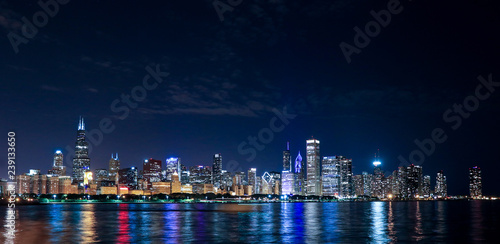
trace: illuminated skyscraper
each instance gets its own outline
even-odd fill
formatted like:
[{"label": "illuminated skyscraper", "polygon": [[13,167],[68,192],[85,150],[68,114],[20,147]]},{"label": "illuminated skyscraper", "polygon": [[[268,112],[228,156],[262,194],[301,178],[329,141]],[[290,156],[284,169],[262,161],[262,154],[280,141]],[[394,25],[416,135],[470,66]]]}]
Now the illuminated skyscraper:
[{"label": "illuminated skyscraper", "polygon": [[368,173],[369,172],[362,172],[362,177],[363,193],[362,195],[368,196],[372,196],[372,189],[373,175]]},{"label": "illuminated skyscraper", "polygon": [[120,169],[120,161],[118,155],[118,153],[117,152],[115,156],[114,157],[112,153],[111,156],[111,158],[109,162],[109,180],[114,181],[116,185],[118,185],[119,177],[118,173]]},{"label": "illuminated skyscraper", "polygon": [[305,181],[306,172],[305,169],[305,164],[299,151],[297,156],[295,160],[294,175],[294,194],[297,195],[305,195],[306,188]]},{"label": "illuminated skyscraper", "polygon": [[252,194],[257,194],[257,179],[256,168],[250,168],[252,169],[248,170],[248,185],[252,186]]},{"label": "illuminated skyscraper", "polygon": [[119,171],[119,184],[124,185],[125,185],[131,189],[138,189],[138,169],[135,167],[129,167],[131,168],[127,168],[121,169]]},{"label": "illuminated skyscraper", "polygon": [[353,178],[352,167],[352,159],[348,159],[345,157],[341,156],[337,156],[336,158],[339,162],[340,166],[340,184],[339,193],[340,197],[347,198],[352,197],[354,196],[353,181],[352,176]]},{"label": "illuminated skyscraper", "polygon": [[437,172],[435,189],[435,193],[433,194],[439,198],[445,198],[447,195],[447,187],[446,176],[444,176],[443,170],[441,170]]},{"label": "illuminated skyscraper", "polygon": [[334,155],[329,157],[323,157],[322,164],[322,180],[323,188],[322,186],[324,196],[339,196],[340,174],[340,163]]},{"label": "illuminated skyscraper", "polygon": [[293,194],[294,180],[294,175],[292,172],[288,171],[282,171],[281,176],[282,174],[281,181],[281,194],[286,195],[288,195]]},{"label": "illuminated skyscraper", "polygon": [[78,126],[77,135],[77,139],[75,149],[75,154],[73,160],[73,180],[78,183],[82,186],[85,172],[90,170],[90,159],[88,153],[88,143],[85,139],[85,125],[84,121],[81,116]]},{"label": "illuminated skyscraper", "polygon": [[289,147],[289,142],[287,142],[287,148],[284,152],[283,150],[283,171],[293,172],[292,171],[291,166],[291,157]]},{"label": "illuminated skyscraper", "polygon": [[481,198],[482,196],[482,186],[481,169],[477,166],[476,166],[472,168],[469,168],[469,181],[470,197],[475,198]]},{"label": "illuminated skyscraper", "polygon": [[99,182],[104,181],[108,181],[109,179],[109,174],[107,169],[96,169],[95,172],[95,179]]},{"label": "illuminated skyscraper", "polygon": [[53,166],[51,170],[49,170],[48,174],[56,176],[65,176],[66,174],[66,166],[63,165],[63,155],[61,151],[59,150],[58,150],[54,153],[54,157]]},{"label": "illuminated skyscraper", "polygon": [[222,176],[222,158],[221,154],[214,154],[213,159],[213,171],[212,178],[213,176],[212,182],[214,186],[214,187],[218,188],[221,186]]},{"label": "illuminated skyscraper", "polygon": [[422,195],[427,198],[428,197],[430,196],[430,192],[431,178],[429,175],[425,175],[423,178]]},{"label": "illuminated skyscraper", "polygon": [[414,165],[412,164],[407,167],[406,172],[406,183],[408,191],[407,191],[409,199],[410,198],[416,198],[423,195],[423,191],[422,190],[423,186],[423,182],[422,167],[418,165]]},{"label": "illuminated skyscraper", "polygon": [[315,139],[311,139],[306,141],[307,157],[306,155],[307,165],[307,192],[306,190],[307,195],[321,195],[321,182],[320,167],[321,169],[320,160],[320,141]]},{"label": "illuminated skyscraper", "polygon": [[190,184],[211,184],[212,180],[212,168],[209,166],[196,165],[198,166],[194,166],[190,167],[189,172],[189,180]]},{"label": "illuminated skyscraper", "polygon": [[172,157],[167,159],[166,160],[165,169],[162,173],[163,177],[162,175],[163,180],[170,181],[172,181],[172,174],[177,171],[178,175],[181,174],[181,159],[176,157]]},{"label": "illuminated skyscraper", "polygon": [[162,169],[161,160],[156,160],[151,158],[149,159],[144,160],[143,167],[143,179],[148,182],[147,183],[147,188],[150,189],[152,188],[152,182],[157,182],[161,181],[161,171]]}]

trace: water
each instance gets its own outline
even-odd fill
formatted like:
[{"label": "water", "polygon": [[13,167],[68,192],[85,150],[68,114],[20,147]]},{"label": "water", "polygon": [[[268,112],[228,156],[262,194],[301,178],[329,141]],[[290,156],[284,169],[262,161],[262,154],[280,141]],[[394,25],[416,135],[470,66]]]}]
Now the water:
[{"label": "water", "polygon": [[[437,202],[358,202],[324,203],[277,203],[246,205],[230,204],[57,204],[33,206],[17,206],[17,222],[15,243],[69,243],[112,242],[121,243],[132,242],[157,243],[215,242],[278,243],[305,243],[333,242],[337,243],[364,242],[384,243],[397,241],[410,242],[416,241],[461,243],[466,242],[496,242],[500,226],[500,201],[439,201]],[[5,225],[6,206],[1,206],[0,217],[3,222],[0,231],[0,243],[7,243]]]}]

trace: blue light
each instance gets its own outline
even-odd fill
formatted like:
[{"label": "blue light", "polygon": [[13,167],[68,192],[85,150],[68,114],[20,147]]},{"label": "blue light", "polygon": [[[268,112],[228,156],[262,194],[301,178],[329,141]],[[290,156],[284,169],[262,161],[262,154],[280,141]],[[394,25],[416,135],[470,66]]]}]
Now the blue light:
[{"label": "blue light", "polygon": [[374,166],[378,166],[382,164],[381,163],[380,161],[374,161],[373,164]]},{"label": "blue light", "polygon": [[57,149],[56,154],[61,154],[62,153],[61,150],[58,150]]}]

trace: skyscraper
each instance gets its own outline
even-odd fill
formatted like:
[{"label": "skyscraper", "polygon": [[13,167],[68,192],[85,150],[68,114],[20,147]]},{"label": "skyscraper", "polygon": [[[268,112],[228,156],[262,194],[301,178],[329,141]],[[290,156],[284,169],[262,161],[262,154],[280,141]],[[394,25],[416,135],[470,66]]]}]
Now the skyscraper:
[{"label": "skyscraper", "polygon": [[161,171],[162,169],[161,160],[156,160],[151,158],[149,159],[144,160],[143,167],[143,178],[146,182],[147,180],[147,185],[148,189],[152,189],[152,182],[157,182],[161,181]]},{"label": "skyscraper", "polygon": [[305,181],[306,172],[305,169],[305,164],[302,159],[302,157],[299,151],[297,156],[295,160],[295,164],[294,171],[295,172],[294,177],[294,194],[297,195],[305,195],[306,188]]},{"label": "skyscraper", "polygon": [[431,178],[429,175],[425,175],[423,178],[422,195],[427,198],[428,197],[430,196],[430,192]]},{"label": "skyscraper", "polygon": [[119,172],[119,184],[121,184],[125,185],[131,189],[137,189],[138,187],[138,169],[135,167],[131,167],[129,168],[120,169]]},{"label": "skyscraper", "polygon": [[257,194],[257,181],[256,168],[250,168],[252,169],[248,170],[248,185],[251,185],[252,187],[252,194]]},{"label": "skyscraper", "polygon": [[439,198],[445,198],[447,195],[447,189],[446,176],[444,176],[443,170],[441,170],[437,172],[435,189],[435,193],[433,194]]},{"label": "skyscraper", "polygon": [[284,169],[281,174],[281,194],[286,195],[288,195],[293,194],[294,182],[294,174],[291,172],[287,170],[285,171]]},{"label": "skyscraper", "polygon": [[363,173],[362,171],[362,176],[363,194],[361,195],[367,196],[371,196],[373,195],[372,186],[373,178],[374,178],[372,174],[368,174],[370,173],[364,171]]},{"label": "skyscraper", "polygon": [[473,198],[481,198],[482,196],[482,186],[481,169],[477,166],[472,167],[474,168],[469,168],[469,181],[470,197]]},{"label": "skyscraper", "polygon": [[324,196],[339,196],[340,173],[340,163],[334,155],[329,157],[323,157],[322,164],[322,180],[323,188],[322,186]]},{"label": "skyscraper", "polygon": [[406,172],[406,183],[408,190],[408,197],[411,198],[418,198],[418,197],[423,195],[423,190],[422,192],[423,184],[422,166],[412,164],[407,167]]},{"label": "skyscraper", "polygon": [[307,195],[321,195],[321,183],[320,166],[321,168],[320,161],[320,141],[315,139],[311,139],[306,141],[306,149],[307,171],[307,192],[306,190]]},{"label": "skyscraper", "polygon": [[287,149],[283,151],[283,171],[293,172],[292,171],[291,166],[291,157],[289,147],[289,142],[287,142]]},{"label": "skyscraper", "polygon": [[352,159],[347,159],[346,157],[340,156],[335,157],[337,158],[335,159],[339,161],[340,167],[340,184],[339,193],[340,197],[346,198],[353,197],[354,195],[353,185],[353,181],[352,176],[353,178],[352,167]]},{"label": "skyscraper", "polygon": [[52,169],[47,172],[51,175],[58,176],[62,176],[66,175],[66,166],[63,166],[63,155],[61,151],[59,150],[57,150],[54,154],[53,166]]},{"label": "skyscraper", "polygon": [[170,181],[172,181],[172,174],[175,172],[177,172],[179,176],[181,173],[181,159],[176,157],[166,158],[165,170],[162,172],[163,176],[163,180]]},{"label": "skyscraper", "polygon": [[90,159],[88,155],[88,143],[85,139],[85,125],[84,121],[82,117],[80,117],[77,133],[77,139],[75,149],[75,155],[73,159],[73,180],[81,186],[83,186],[84,176],[85,172],[90,170]]},{"label": "skyscraper", "polygon": [[109,162],[109,180],[114,181],[117,186],[118,184],[119,177],[118,173],[120,169],[120,161],[118,155],[118,153],[117,152],[115,156],[114,157],[112,153],[111,156],[111,158]]},{"label": "skyscraper", "polygon": [[212,183],[213,183],[214,187],[218,188],[221,186],[222,174],[222,158],[221,154],[214,154],[213,159],[213,171],[212,178],[213,176]]},{"label": "skyscraper", "polygon": [[210,166],[206,166],[199,165],[195,166],[191,166],[189,169],[189,180],[191,184],[211,184],[212,180],[212,167]]}]

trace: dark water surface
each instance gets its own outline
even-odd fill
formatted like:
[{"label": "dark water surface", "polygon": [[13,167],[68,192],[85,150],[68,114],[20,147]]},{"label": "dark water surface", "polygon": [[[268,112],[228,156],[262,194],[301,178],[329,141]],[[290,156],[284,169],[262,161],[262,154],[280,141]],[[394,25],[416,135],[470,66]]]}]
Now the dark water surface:
[{"label": "dark water surface", "polygon": [[[33,206],[17,206],[17,222],[15,243],[84,243],[93,242],[120,243],[133,242],[156,243],[216,242],[279,243],[319,243],[332,242],[336,243],[369,242],[382,243],[398,241],[407,242],[421,241],[426,242],[447,242],[451,243],[480,242],[498,243],[500,231],[500,201],[440,201],[438,202],[351,202],[329,203],[276,203],[247,205],[229,204],[56,204]],[[7,206],[0,206],[1,228],[0,243],[8,243],[12,241],[6,238],[5,219]]]}]

